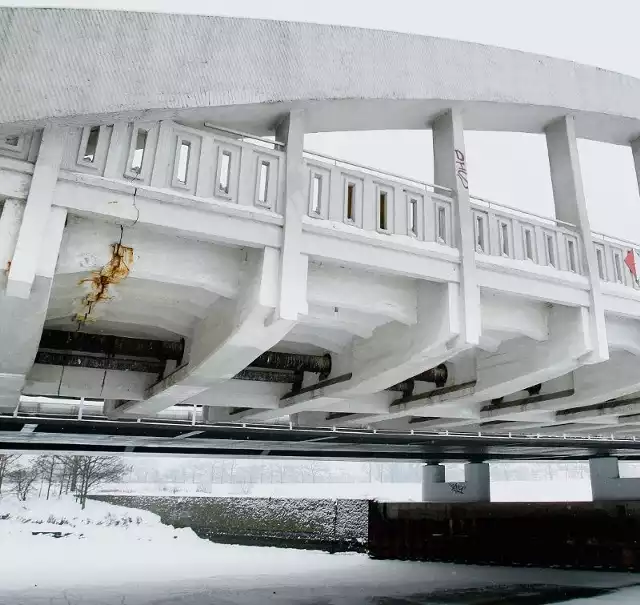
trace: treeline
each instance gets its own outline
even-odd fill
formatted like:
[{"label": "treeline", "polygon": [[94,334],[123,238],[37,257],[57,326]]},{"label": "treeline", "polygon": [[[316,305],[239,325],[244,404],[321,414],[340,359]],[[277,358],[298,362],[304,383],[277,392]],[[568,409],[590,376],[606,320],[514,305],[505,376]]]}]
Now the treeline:
[{"label": "treeline", "polygon": [[[408,463],[353,461],[293,460],[264,459],[178,458],[171,459],[146,458],[131,459],[131,469],[127,476],[127,482],[139,484],[174,485],[196,485],[200,491],[209,491],[215,484],[238,484],[243,485],[293,483],[420,483],[422,476],[421,463]],[[500,462],[491,464],[491,479],[498,481],[533,481],[582,479],[589,476],[588,465],[583,462]],[[447,464],[449,481],[463,481],[463,464]]]},{"label": "treeline", "polygon": [[37,456],[13,454],[0,454],[0,494],[13,493],[20,501],[25,501],[37,491],[40,498],[60,497],[64,494],[73,494],[84,509],[89,492],[101,484],[121,481],[129,469],[118,456],[109,456],[41,455]]},{"label": "treeline", "polygon": [[421,480],[421,463],[349,462],[313,460],[268,460],[260,459],[184,458],[164,459],[138,458],[131,460],[131,470],[126,479],[130,483],[163,485],[170,484],[192,484],[207,492],[211,486],[221,484],[250,484],[345,483],[413,483]]}]

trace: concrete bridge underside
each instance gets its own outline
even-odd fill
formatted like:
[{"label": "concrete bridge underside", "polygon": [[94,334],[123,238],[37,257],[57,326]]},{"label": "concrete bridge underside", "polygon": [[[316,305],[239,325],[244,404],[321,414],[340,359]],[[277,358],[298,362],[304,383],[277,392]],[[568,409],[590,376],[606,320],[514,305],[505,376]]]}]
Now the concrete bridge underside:
[{"label": "concrete bridge underside", "polygon": [[[66,431],[83,436],[78,445],[108,447],[121,429],[132,439],[116,447],[139,447],[151,426],[179,424],[175,437],[186,449],[209,438],[212,427],[281,426],[291,435],[333,427],[392,448],[357,449],[358,438],[319,435],[318,455],[351,455],[432,456],[425,442],[440,433],[488,436],[486,458],[504,455],[490,439],[534,435],[522,456],[510,447],[510,457],[540,457],[546,446],[536,435],[552,436],[550,458],[588,454],[593,445],[562,448],[565,438],[606,435],[612,452],[621,437],[630,452],[640,429],[640,290],[631,269],[637,245],[592,231],[584,197],[576,140],[584,138],[627,146],[640,171],[640,80],[564,61],[460,42],[346,28],[238,19],[97,11],[0,9],[3,101],[0,118],[0,440],[22,447],[38,443],[52,448]],[[544,217],[474,197],[463,135],[473,129],[543,133],[547,142],[556,216]],[[433,132],[435,184],[426,183],[304,150],[304,133],[369,129],[429,129]],[[478,457],[482,448],[464,446],[468,457]],[[303,446],[294,455],[307,455],[314,447]]]}]

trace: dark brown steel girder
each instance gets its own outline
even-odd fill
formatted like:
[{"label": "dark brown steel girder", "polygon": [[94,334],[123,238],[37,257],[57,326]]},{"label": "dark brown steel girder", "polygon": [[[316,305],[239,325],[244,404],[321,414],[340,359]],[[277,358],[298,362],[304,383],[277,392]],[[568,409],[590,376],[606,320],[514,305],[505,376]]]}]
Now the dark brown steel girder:
[{"label": "dark brown steel girder", "polygon": [[132,338],[108,335],[90,334],[83,332],[72,332],[44,329],[42,335],[38,349],[98,354],[112,356],[138,357],[165,360],[172,360],[181,361],[184,351],[184,340],[170,342],[157,340]]},{"label": "dark brown steel girder", "polygon": [[250,365],[250,367],[277,370],[282,370],[301,371],[315,373],[326,376],[330,375],[332,363],[330,354],[320,355],[308,355],[267,351],[255,359]]},{"label": "dark brown steel girder", "polygon": [[36,356],[35,363],[47,365],[58,365],[68,367],[79,367],[106,370],[112,370],[131,371],[157,374],[161,374],[164,370],[165,363],[163,361],[140,359],[127,359],[99,356],[86,355],[73,353],[67,353],[39,351]]}]

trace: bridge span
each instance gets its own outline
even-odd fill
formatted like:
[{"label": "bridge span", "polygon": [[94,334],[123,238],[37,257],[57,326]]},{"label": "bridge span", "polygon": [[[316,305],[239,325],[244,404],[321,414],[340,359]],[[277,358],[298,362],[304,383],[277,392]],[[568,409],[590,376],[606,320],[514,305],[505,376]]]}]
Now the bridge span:
[{"label": "bridge span", "polygon": [[[577,143],[581,137],[628,147],[640,172],[640,80],[552,58],[448,40],[329,26],[227,18],[116,12],[1,8],[0,73],[4,93],[0,111],[0,439],[5,447],[168,451],[217,450],[222,453],[426,459],[581,458],[599,454],[635,458],[635,437],[640,431],[640,289],[635,274],[636,244],[598,233],[586,210]],[[546,137],[555,208],[553,219],[474,196],[464,141],[468,129],[539,133]],[[304,133],[430,128],[434,147],[434,183],[423,182],[305,150]]]},{"label": "bridge span", "polygon": [[640,440],[619,438],[613,436],[589,437],[566,436],[562,438],[540,434],[483,434],[320,427],[298,427],[274,424],[193,424],[186,422],[163,420],[109,420],[99,416],[63,417],[39,415],[4,416],[0,421],[0,451],[94,454],[99,453],[124,453],[128,455],[169,455],[292,458],[310,458],[344,460],[372,460],[482,463],[487,461],[516,460],[539,460],[576,461],[597,458],[618,459],[626,461],[640,460]]}]

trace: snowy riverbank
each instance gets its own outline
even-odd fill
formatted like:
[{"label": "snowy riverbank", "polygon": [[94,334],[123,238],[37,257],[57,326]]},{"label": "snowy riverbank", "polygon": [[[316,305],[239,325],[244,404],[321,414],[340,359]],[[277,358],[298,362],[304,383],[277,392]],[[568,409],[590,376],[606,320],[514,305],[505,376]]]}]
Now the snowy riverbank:
[{"label": "snowy riverbank", "polygon": [[[183,604],[216,603],[277,603],[310,602],[323,596],[328,603],[375,603],[370,600],[340,600],[340,595],[393,595],[405,590],[416,594],[434,590],[476,587],[480,590],[507,585],[554,585],[596,587],[615,587],[632,584],[637,576],[621,574],[524,569],[511,569],[388,561],[373,561],[362,555],[330,555],[325,553],[213,544],[196,537],[191,530],[162,525],[155,514],[89,501],[85,512],[69,497],[47,501],[34,499],[22,504],[9,494],[0,499],[0,542],[2,557],[0,568],[0,604],[23,605],[99,605],[135,605],[154,602]],[[640,592],[633,589],[625,602],[621,593],[583,602],[615,605],[640,602]],[[70,535],[61,539],[37,532],[59,532]]]}]

